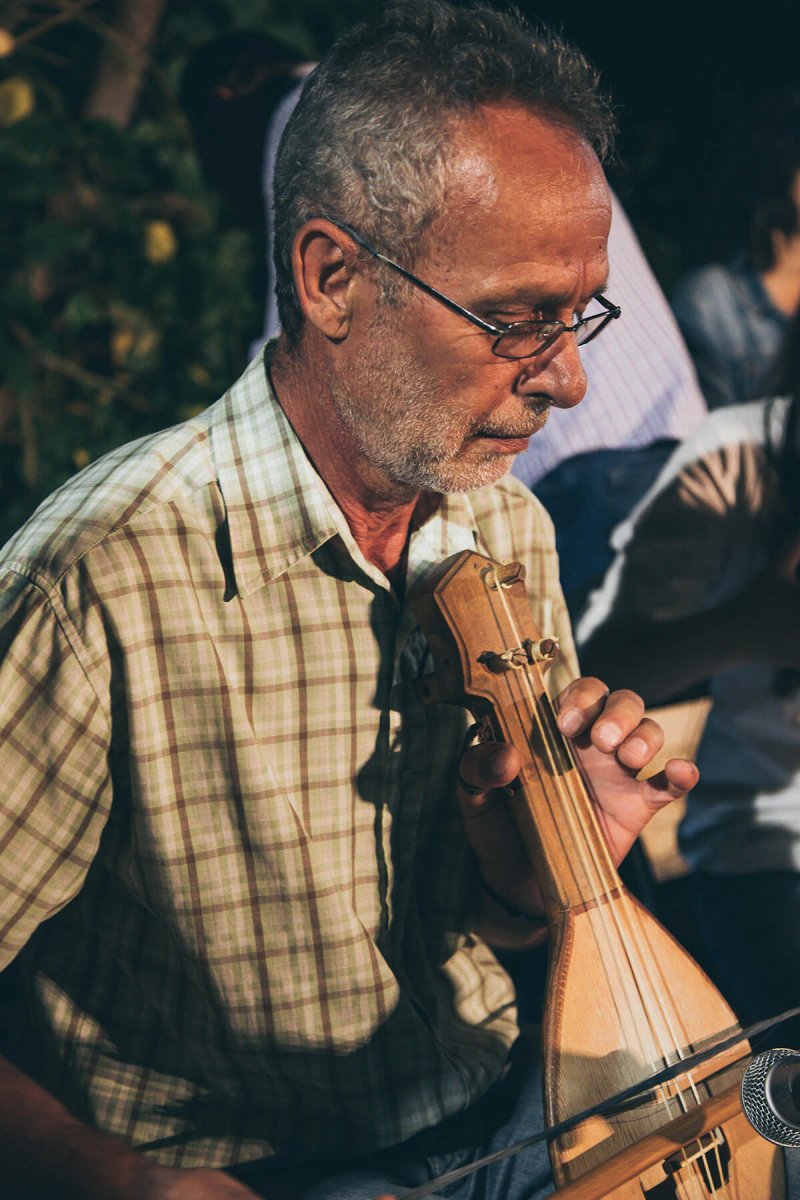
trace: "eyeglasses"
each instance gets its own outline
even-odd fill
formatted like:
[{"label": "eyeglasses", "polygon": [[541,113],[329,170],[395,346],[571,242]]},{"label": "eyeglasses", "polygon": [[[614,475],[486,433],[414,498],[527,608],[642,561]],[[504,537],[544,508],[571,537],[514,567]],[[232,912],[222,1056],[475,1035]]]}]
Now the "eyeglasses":
[{"label": "eyeglasses", "polygon": [[559,319],[521,321],[498,327],[482,319],[416,276],[396,262],[376,250],[348,225],[326,217],[334,225],[350,236],[361,247],[379,261],[401,275],[419,289],[455,313],[495,338],[490,351],[499,358],[514,360],[534,357],[546,351],[564,333],[575,333],[578,345],[585,345],[595,339],[611,321],[620,317],[622,310],[599,293],[592,298],[602,310],[579,318],[572,326]]}]

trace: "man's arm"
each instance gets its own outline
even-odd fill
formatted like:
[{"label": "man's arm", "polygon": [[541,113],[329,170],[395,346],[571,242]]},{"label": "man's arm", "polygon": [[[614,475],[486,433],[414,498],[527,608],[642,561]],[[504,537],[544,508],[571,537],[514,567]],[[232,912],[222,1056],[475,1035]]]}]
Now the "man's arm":
[{"label": "man's arm", "polygon": [[[75,655],[81,641],[71,628],[68,636],[42,593],[8,571],[0,595],[0,775],[5,783],[0,799],[3,887],[0,891],[0,970],[8,966],[42,921],[60,909],[80,890],[99,843],[110,803],[108,721],[82,661]],[[35,1200],[201,1200],[253,1195],[229,1177],[213,1171],[177,1171],[159,1166],[121,1142],[81,1123],[58,1101],[10,1062],[0,1058],[0,1182],[18,1195]]]},{"label": "man's arm", "polygon": [[124,1188],[134,1178],[137,1155],[121,1142],[95,1132],[77,1120],[47,1092],[7,1060],[0,1057],[0,1175],[11,1190],[25,1197],[95,1197],[99,1200],[125,1194]]},{"label": "man's arm", "polygon": [[180,1170],[159,1165],[115,1138],[101,1133],[80,1122],[51,1095],[7,1060],[0,1057],[0,1175],[4,1188],[29,1200],[138,1200],[244,1200],[255,1197],[250,1190],[223,1172],[206,1169]]}]

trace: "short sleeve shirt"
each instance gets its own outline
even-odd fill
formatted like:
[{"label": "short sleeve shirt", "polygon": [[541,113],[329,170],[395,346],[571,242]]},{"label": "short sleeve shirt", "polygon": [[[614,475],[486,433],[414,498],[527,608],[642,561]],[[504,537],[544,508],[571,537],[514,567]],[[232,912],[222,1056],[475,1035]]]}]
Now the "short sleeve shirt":
[{"label": "short sleeve shirt", "polygon": [[[452,771],[470,718],[461,707],[419,704],[417,678],[431,668],[427,647],[409,607],[400,604],[383,575],[365,560],[340,512],[270,392],[261,357],[223,399],[194,420],[118,451],[89,467],[48,501],[3,551],[0,584],[0,718],[3,789],[0,798],[0,965],[17,960],[42,1056],[40,1079],[78,1114],[169,1164],[222,1166],[270,1154],[306,1161],[392,1145],[470,1104],[501,1074],[517,1030],[513,989],[488,947],[470,932],[472,866],[454,809]],[[508,479],[468,496],[448,496],[409,542],[408,591],[439,561],[464,548],[525,564],[536,623],[561,637],[563,653],[553,686],[561,688],[576,671],[548,517],[520,483]]]}]

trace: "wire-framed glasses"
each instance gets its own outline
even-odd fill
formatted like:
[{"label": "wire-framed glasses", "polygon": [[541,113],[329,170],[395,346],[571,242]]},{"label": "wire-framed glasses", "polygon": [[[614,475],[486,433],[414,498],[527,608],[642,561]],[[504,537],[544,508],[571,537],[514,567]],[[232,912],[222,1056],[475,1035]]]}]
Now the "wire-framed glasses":
[{"label": "wire-framed glasses", "polygon": [[559,319],[530,320],[515,322],[509,325],[496,326],[476,315],[374,248],[347,224],[325,217],[334,225],[350,236],[364,250],[386,266],[400,274],[412,284],[456,314],[493,336],[492,353],[500,358],[514,360],[534,357],[544,352],[564,333],[574,333],[579,345],[586,345],[597,337],[610,323],[621,315],[621,309],[598,292],[590,302],[589,311],[570,325]]}]

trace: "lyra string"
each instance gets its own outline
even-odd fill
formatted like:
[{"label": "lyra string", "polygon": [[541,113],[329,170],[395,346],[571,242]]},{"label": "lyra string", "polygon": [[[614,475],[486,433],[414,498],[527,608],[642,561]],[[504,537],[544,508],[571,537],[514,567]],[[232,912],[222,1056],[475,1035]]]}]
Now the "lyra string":
[{"label": "lyra string", "polygon": [[[547,773],[555,787],[558,812],[570,826],[571,841],[567,849],[560,822],[556,818],[549,786],[541,789],[550,810],[553,827],[558,829],[567,864],[577,858],[597,906],[589,918],[591,931],[609,979],[609,995],[617,1011],[619,1027],[636,1040],[641,1058],[647,1062],[658,1055],[666,1063],[676,1048],[676,1039],[670,1046],[652,1025],[652,1011],[658,1004],[657,994],[649,1005],[642,994],[642,980],[647,978],[640,952],[635,963],[633,930],[623,928],[623,917],[611,893],[620,891],[619,878],[609,856],[598,860],[597,845],[605,846],[594,822],[589,800],[580,780],[581,792],[577,794],[571,782],[577,778],[573,757],[555,725],[554,716],[542,693],[542,704],[536,694],[527,665],[505,677],[524,742],[528,741],[532,727],[537,725],[545,755]],[[499,570],[485,575],[490,605],[501,639],[515,647],[521,645],[521,636],[507,601]],[[656,1094],[667,1115],[671,1115],[668,1096],[660,1089]],[[699,1165],[683,1156],[693,1174],[699,1171]],[[678,1102],[686,1112],[688,1105],[679,1087]],[[672,1182],[683,1193],[683,1179],[678,1175]],[[623,1019],[619,1007],[620,1001],[628,1010],[628,1020]],[[587,886],[585,882],[578,889],[579,895],[585,895]],[[573,879],[579,879],[573,868]]]},{"label": "lyra string", "polygon": [[[610,926],[616,915],[610,916],[603,899],[620,884],[615,869],[604,876],[594,854],[588,852],[587,839],[594,832],[576,819],[571,789],[562,787],[564,750],[543,727],[527,669],[504,675],[518,727],[519,744],[529,744],[532,722],[542,730],[542,740],[546,759],[541,791],[548,808],[552,827],[561,843],[563,861],[571,872],[576,893],[586,896],[587,886],[598,905],[591,927],[609,975],[616,973],[616,986],[611,986],[610,993],[620,1026],[641,1033],[641,1022],[637,1020],[642,1007],[641,996],[636,994],[634,965],[627,953],[629,970],[624,970],[625,946],[621,955],[617,950],[621,931]],[[498,604],[490,593],[490,607],[496,622],[499,636],[505,643],[520,644],[520,634],[507,608],[500,578],[495,574],[487,577],[488,586],[495,588]],[[642,1042],[640,1047],[642,1056],[649,1060],[654,1052]],[[570,828],[570,840],[564,825],[564,817]],[[566,764],[568,769],[573,765],[570,758]],[[578,873],[578,866],[582,867],[582,877]],[[553,786],[558,794],[551,795]],[[527,773],[523,768],[523,783]],[[604,943],[601,949],[598,938]]]},{"label": "lyra string", "polygon": [[[556,726],[554,713],[543,693],[542,704],[538,702],[529,671],[524,669],[508,677],[510,687],[517,680],[530,723],[537,725],[548,756],[553,781],[559,794],[560,808],[572,826],[573,850],[580,856],[582,869],[597,892],[596,922],[592,921],[591,927],[599,949],[598,928],[607,951],[602,957],[607,969],[617,962],[617,951],[621,951],[631,968],[627,975],[616,971],[633,1018],[624,1028],[634,1031],[642,1053],[660,1053],[663,1061],[668,1061],[674,1053],[682,1054],[674,1022],[662,998],[666,993],[666,980],[661,979],[661,988],[655,986],[649,967],[655,956],[643,952],[641,926],[628,902],[618,903],[609,892],[606,881],[620,884],[604,838],[591,836],[597,831],[583,779],[579,791],[573,786],[572,779],[578,779],[574,758]],[[513,646],[521,645],[520,634],[506,599],[499,573],[495,571],[487,576],[494,585],[490,590],[499,597]],[[706,1158],[707,1150],[698,1142],[698,1153],[689,1159],[684,1151],[684,1162],[696,1176],[700,1170],[700,1160]],[[717,1168],[717,1178],[722,1186],[723,1173],[717,1136],[715,1132],[712,1136],[712,1152]],[[570,769],[566,775],[557,770],[559,751],[566,754]],[[682,1087],[677,1087],[676,1098],[684,1112],[690,1108]],[[689,1076],[688,1081],[694,1103],[699,1105],[700,1099],[694,1080]],[[662,1090],[658,1096],[663,1107],[669,1112],[669,1099]],[[657,1013],[667,1036],[652,1023]],[[637,1004],[644,1023],[638,1020],[632,1010]],[[647,1001],[642,991],[643,984],[651,991]],[[710,1183],[713,1178],[706,1161],[706,1177]],[[680,1175],[672,1181],[683,1189]],[[650,1046],[645,1046],[649,1034]]]},{"label": "lyra string", "polygon": [[[799,1006],[766,1020],[761,1021],[717,1041],[692,1055],[684,1061],[674,1064],[545,1130],[540,1131],[521,1141],[438,1176],[428,1182],[402,1194],[399,1200],[421,1200],[479,1170],[520,1153],[542,1142],[568,1133],[584,1122],[594,1117],[621,1110],[661,1085],[674,1079],[685,1069],[698,1067],[746,1041],[755,1041],[758,1037],[800,1014]],[[725,1063],[724,1071],[730,1069],[730,1063]]]},{"label": "lyra string", "polygon": [[[612,903],[612,892],[620,890],[620,881],[601,834],[597,831],[588,796],[577,794],[572,780],[577,779],[574,760],[568,745],[555,726],[555,717],[545,695],[539,704],[528,670],[524,670],[506,676],[513,698],[515,685],[522,695],[514,698],[521,733],[527,743],[531,724],[538,726],[548,760],[545,765],[556,791],[557,813],[548,786],[542,789],[550,810],[553,827],[559,831],[567,863],[577,858],[597,902],[597,920],[591,924],[595,937],[599,929],[605,941],[605,959],[611,970],[624,959],[631,970],[620,976],[620,989],[629,1000],[629,1015],[633,1016],[636,1009],[643,1010],[651,1026],[649,1014],[659,1003],[658,989],[653,988],[649,1004],[645,1003],[639,980],[649,977],[641,952],[635,956],[631,944],[634,939],[630,929],[626,938],[619,905]],[[499,598],[508,629],[504,629],[494,610],[500,636],[511,637],[516,644],[520,644],[520,634],[506,601],[499,578],[494,573],[495,593]],[[566,817],[571,833],[570,844],[565,841],[559,816]],[[565,755],[572,776],[562,773],[559,762]],[[664,1057],[664,1044],[646,1052]],[[578,877],[574,875],[579,892],[584,892]],[[641,1031],[641,1023],[633,1021],[634,1030]],[[604,856],[602,862],[598,860],[598,845]]]},{"label": "lyra string", "polygon": [[[546,765],[556,790],[560,813],[567,818],[572,839],[568,861],[576,854],[585,877],[595,895],[597,906],[590,927],[609,976],[611,997],[622,995],[632,1020],[620,1022],[622,1027],[634,1031],[642,1055],[659,1055],[666,1063],[676,1054],[681,1057],[685,1034],[679,1039],[677,1011],[670,1012],[665,999],[670,991],[630,901],[616,899],[620,894],[619,879],[602,832],[598,830],[590,796],[568,744],[557,729],[555,715],[545,692],[537,696],[527,663],[519,670],[511,670],[506,676],[510,694],[527,742],[530,728],[537,727],[548,760]],[[522,639],[506,597],[499,569],[487,572],[485,578],[490,605],[500,636],[514,648],[522,646]],[[727,1193],[716,1131],[711,1138],[719,1189],[713,1183],[714,1175],[709,1169],[706,1148],[698,1141],[698,1153],[691,1158],[692,1174],[700,1173],[700,1159],[705,1160],[706,1186],[716,1194]],[[675,1098],[685,1113],[691,1108],[683,1088],[678,1085]],[[694,1104],[702,1103],[693,1077],[686,1076]],[[560,830],[548,789],[543,787],[554,826]],[[659,1100],[669,1114],[669,1097],[659,1088]],[[558,769],[566,754],[567,772]],[[623,971],[619,956],[628,963],[629,971]],[[617,988],[610,984],[612,972],[616,976]],[[654,979],[652,964],[660,977]],[[682,1186],[682,1181],[676,1177],[673,1182]],[[684,1150],[684,1163],[690,1165]],[[500,601],[500,613],[494,597]]]}]

